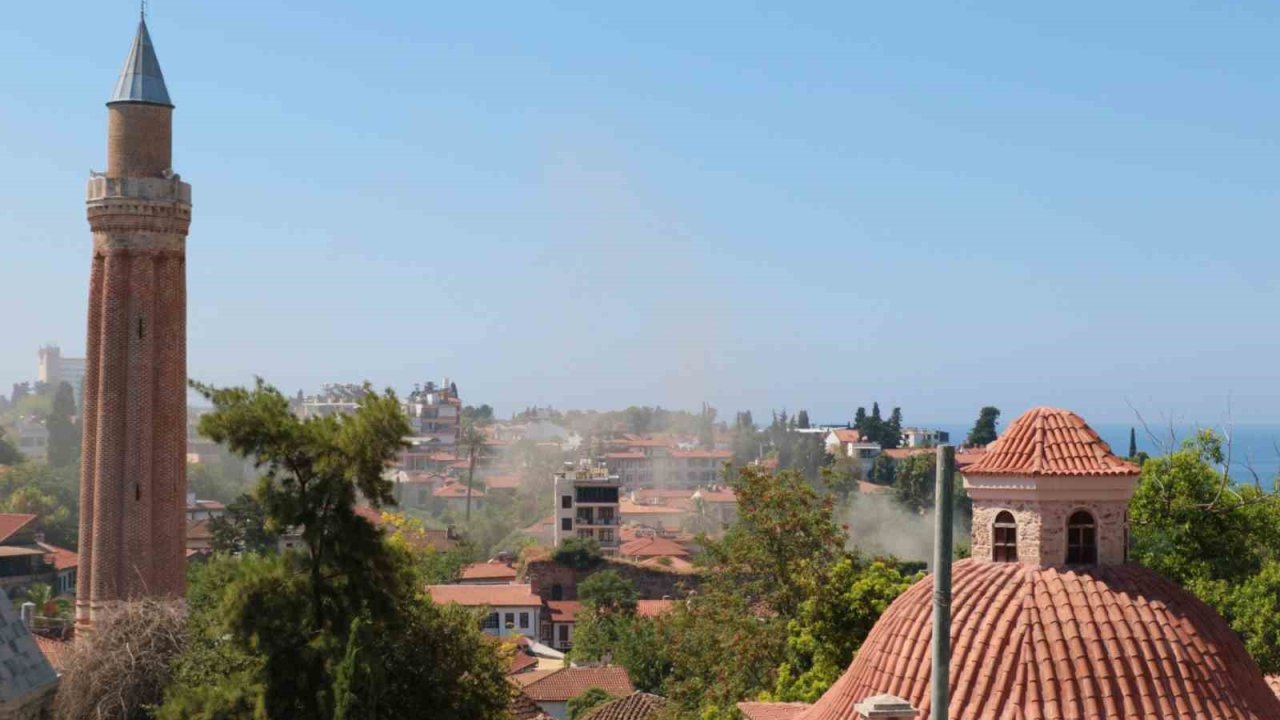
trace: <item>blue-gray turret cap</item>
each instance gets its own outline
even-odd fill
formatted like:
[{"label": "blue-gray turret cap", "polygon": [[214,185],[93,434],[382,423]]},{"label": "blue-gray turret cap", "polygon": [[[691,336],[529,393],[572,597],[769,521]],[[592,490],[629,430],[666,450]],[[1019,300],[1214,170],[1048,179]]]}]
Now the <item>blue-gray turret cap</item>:
[{"label": "blue-gray turret cap", "polygon": [[169,97],[159,63],[144,19],[141,19],[130,52],[108,104],[125,102],[153,104],[173,107]]}]

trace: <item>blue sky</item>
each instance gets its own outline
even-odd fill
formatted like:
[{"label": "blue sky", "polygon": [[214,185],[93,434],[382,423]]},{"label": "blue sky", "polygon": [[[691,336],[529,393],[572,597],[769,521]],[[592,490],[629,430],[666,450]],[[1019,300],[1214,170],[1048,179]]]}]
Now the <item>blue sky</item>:
[{"label": "blue sky", "polygon": [[[968,421],[982,404],[998,404],[1010,417],[1035,404],[1065,405],[1099,422],[1130,420],[1133,411],[1204,422],[1279,422],[1279,216],[1280,9],[1270,3],[774,3],[470,3],[153,0],[150,27],[176,108],[175,169],[194,185],[195,215],[188,246],[190,374],[217,383],[242,383],[259,373],[288,391],[360,378],[399,388],[449,374],[469,401],[494,403],[502,412],[532,404],[603,408],[645,403],[694,408],[705,399],[722,410],[807,407],[816,420],[842,420],[860,403],[903,406],[909,421]],[[90,240],[81,205],[87,171],[104,166],[105,102],[134,32],[136,3],[12,3],[0,28],[0,169],[0,307],[6,307],[0,385],[34,376],[36,346],[52,340],[81,353]]]}]

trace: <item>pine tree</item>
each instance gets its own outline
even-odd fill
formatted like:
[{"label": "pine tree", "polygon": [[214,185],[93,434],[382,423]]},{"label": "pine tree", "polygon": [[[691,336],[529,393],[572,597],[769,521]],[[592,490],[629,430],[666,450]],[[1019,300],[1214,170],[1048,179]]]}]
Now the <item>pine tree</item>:
[{"label": "pine tree", "polygon": [[807,410],[803,409],[799,411],[797,418],[797,427],[801,429],[810,429],[810,422]]},{"label": "pine tree", "polygon": [[864,431],[866,426],[867,416],[866,411],[864,407],[859,406],[856,411],[853,427],[860,431]]},{"label": "pine tree", "polygon": [[52,403],[52,409],[47,421],[47,428],[49,436],[48,457],[49,464],[55,467],[66,467],[74,464],[79,457],[80,443],[80,434],[76,424],[73,420],[76,410],[74,391],[70,383],[62,382],[58,387]]},{"label": "pine tree", "polygon": [[992,406],[986,406],[981,409],[980,414],[966,440],[967,444],[975,446],[984,446],[994,441],[997,437],[996,425],[1000,414],[1000,410]]},{"label": "pine tree", "polygon": [[1136,439],[1136,432],[1135,428],[1131,427],[1129,441],[1129,447],[1128,458],[1136,458],[1138,454]]}]

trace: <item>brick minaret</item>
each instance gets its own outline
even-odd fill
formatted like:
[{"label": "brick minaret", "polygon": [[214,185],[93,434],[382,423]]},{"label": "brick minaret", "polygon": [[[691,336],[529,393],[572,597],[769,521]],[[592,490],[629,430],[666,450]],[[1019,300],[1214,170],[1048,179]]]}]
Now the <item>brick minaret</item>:
[{"label": "brick minaret", "polygon": [[185,242],[191,215],[190,188],[171,169],[172,107],[146,25],[142,21],[108,107],[108,153],[106,173],[91,173],[87,195],[87,214],[94,238],[89,297],[82,456],[80,542],[76,616],[82,626],[90,625],[116,601],[150,597],[180,598],[184,593],[185,549],[186,358]]}]

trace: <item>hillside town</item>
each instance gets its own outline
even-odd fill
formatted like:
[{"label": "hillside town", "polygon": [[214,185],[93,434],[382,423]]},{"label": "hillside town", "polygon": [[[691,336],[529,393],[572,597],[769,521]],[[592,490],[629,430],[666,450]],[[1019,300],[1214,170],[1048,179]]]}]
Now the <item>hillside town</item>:
[{"label": "hillside town", "polygon": [[916,409],[870,397],[819,423],[808,411],[822,398],[798,397],[765,417],[696,398],[686,407],[530,407],[499,413],[500,400],[468,386],[474,367],[426,366],[410,388],[375,378],[339,377],[310,388],[279,388],[267,377],[230,385],[188,376],[187,242],[193,215],[192,186],[174,171],[173,148],[184,142],[143,4],[123,68],[107,101],[107,169],[89,174],[86,201],[92,244],[84,357],[51,342],[32,348],[33,373],[0,393],[0,720],[333,720],[421,718],[428,720],[1280,720],[1280,479],[1241,465],[1231,426],[1154,430],[1135,412],[1126,447],[1109,442],[1084,415],[1028,394],[1017,408],[975,403],[963,434],[919,420]]}]

